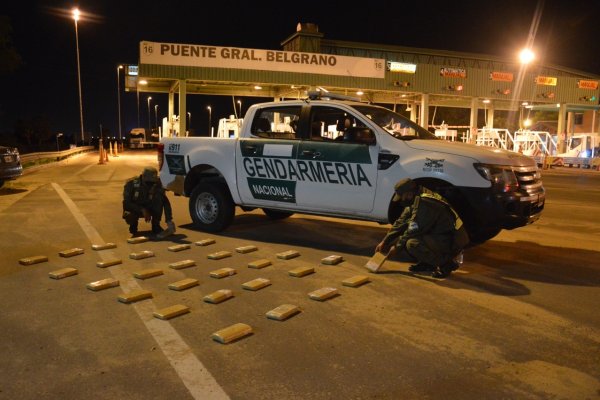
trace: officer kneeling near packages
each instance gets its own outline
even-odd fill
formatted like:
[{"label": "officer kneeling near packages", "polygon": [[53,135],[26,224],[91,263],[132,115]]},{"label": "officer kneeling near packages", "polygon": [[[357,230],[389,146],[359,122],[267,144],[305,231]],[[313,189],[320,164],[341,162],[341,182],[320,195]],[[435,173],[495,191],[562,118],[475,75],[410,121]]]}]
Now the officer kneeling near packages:
[{"label": "officer kneeling near packages", "polygon": [[377,246],[375,251],[392,254],[397,251],[404,251],[419,262],[408,269],[413,272],[432,272],[432,276],[438,278],[445,278],[460,266],[454,258],[460,254],[463,248],[468,242],[468,237],[460,219],[456,213],[443,197],[420,186],[410,179],[406,178],[396,183],[393,201],[398,202],[405,207],[401,215],[394,223],[384,238]]},{"label": "officer kneeling near packages", "polygon": [[[150,167],[146,167],[140,176],[128,180],[124,186],[123,199],[123,218],[129,225],[129,232],[135,236],[138,232],[138,219],[143,217],[146,222],[151,222],[152,229],[152,233],[157,235],[157,239],[162,239],[174,233],[175,231],[175,225],[172,219],[172,210],[171,205],[160,182],[156,168]],[[160,222],[164,208],[165,220],[167,224],[167,229],[163,230],[160,225]]]}]

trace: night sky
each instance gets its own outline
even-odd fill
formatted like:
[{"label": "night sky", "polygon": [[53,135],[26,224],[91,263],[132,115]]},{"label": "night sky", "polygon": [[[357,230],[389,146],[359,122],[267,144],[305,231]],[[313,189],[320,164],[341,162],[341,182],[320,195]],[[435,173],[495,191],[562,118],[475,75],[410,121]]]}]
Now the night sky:
[{"label": "night sky", "polygon": [[[101,1],[83,0],[78,2],[10,0],[0,5],[0,15],[7,15],[13,28],[12,42],[24,62],[16,72],[2,76],[2,96],[0,100],[0,132],[13,132],[16,120],[43,115],[50,121],[51,129],[69,136],[79,133],[79,109],[74,22],[69,11],[75,6],[88,15],[78,23],[85,130],[97,133],[101,124],[113,134],[118,132],[116,66],[120,64],[137,64],[139,41],[152,41],[281,50],[280,42],[295,32],[297,22],[314,22],[328,39],[488,54],[512,60],[526,43],[539,2],[543,5],[534,43],[536,53],[542,62],[560,65],[600,75],[600,37],[597,29],[600,18],[600,0],[494,1],[428,1],[422,0],[370,1],[353,8],[344,1],[335,6],[324,1],[176,1]],[[232,113],[231,98],[188,95],[188,109],[192,114],[192,127],[199,131],[208,124],[206,105],[212,104],[213,122]],[[136,94],[121,92],[123,134],[137,125]],[[152,94],[152,105],[159,104],[159,119],[166,114],[168,96]],[[146,93],[140,96],[140,118],[142,127],[148,125]],[[244,109],[256,99],[242,98]]]}]

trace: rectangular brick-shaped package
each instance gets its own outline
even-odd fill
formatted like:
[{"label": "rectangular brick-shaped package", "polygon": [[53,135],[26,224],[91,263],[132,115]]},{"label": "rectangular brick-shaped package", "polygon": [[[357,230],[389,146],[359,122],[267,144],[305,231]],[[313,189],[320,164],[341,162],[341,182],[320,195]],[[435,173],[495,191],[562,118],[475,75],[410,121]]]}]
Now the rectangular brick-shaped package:
[{"label": "rectangular brick-shaped package", "polygon": [[288,250],[290,251],[280,252],[282,253],[277,253],[277,258],[286,260],[294,258],[299,256],[301,254],[297,251],[293,250]]},{"label": "rectangular brick-shaped package", "polygon": [[309,293],[309,297],[314,300],[323,301],[333,297],[337,295],[338,293],[337,289],[335,288],[329,287],[326,287],[319,289]]},{"label": "rectangular brick-shaped package", "polygon": [[199,281],[196,279],[191,278],[188,278],[172,283],[168,285],[168,288],[172,290],[181,291],[199,285]]},{"label": "rectangular brick-shaped package", "polygon": [[135,290],[128,293],[124,293],[118,296],[118,301],[124,303],[130,303],[154,297],[153,296],[151,291],[146,290]]},{"label": "rectangular brick-shaped package", "polygon": [[154,253],[152,251],[146,250],[145,251],[130,253],[129,258],[131,259],[138,260],[147,258],[152,257],[154,257]]},{"label": "rectangular brick-shaped package", "polygon": [[180,244],[176,245],[170,246],[169,245],[168,250],[173,252],[177,252],[189,249],[191,248],[191,245],[189,244]]},{"label": "rectangular brick-shaped package", "polygon": [[190,312],[190,308],[184,305],[178,304],[155,311],[153,314],[154,317],[159,319],[166,320],[185,314]]},{"label": "rectangular brick-shaped package", "polygon": [[114,243],[105,243],[103,244],[92,244],[92,249],[97,251],[101,250],[110,249],[116,248],[118,246]]},{"label": "rectangular brick-shaped package", "polygon": [[249,253],[255,251],[259,250],[258,249],[257,247],[252,245],[248,245],[248,246],[237,247],[235,250],[239,253],[246,254],[244,253]]},{"label": "rectangular brick-shaped package", "polygon": [[137,244],[146,242],[150,240],[149,237],[143,236],[138,236],[140,237],[136,237],[127,239],[127,242],[130,244]]},{"label": "rectangular brick-shaped package", "polygon": [[190,267],[197,265],[196,264],[194,260],[188,259],[189,260],[184,260],[177,262],[169,264],[169,267],[173,269],[182,269]]},{"label": "rectangular brick-shaped package", "polygon": [[120,259],[111,259],[113,260],[100,261],[96,263],[96,266],[99,268],[104,268],[120,264],[122,263],[122,260]]},{"label": "rectangular brick-shaped package", "polygon": [[195,244],[197,246],[206,246],[211,245],[216,243],[215,239],[202,239],[204,240],[196,241]]},{"label": "rectangular brick-shaped package", "polygon": [[242,287],[247,290],[256,291],[265,287],[271,285],[271,283],[269,279],[263,278],[256,278],[256,279],[246,282],[242,284]]},{"label": "rectangular brick-shaped package", "polygon": [[261,269],[265,267],[269,266],[272,264],[270,260],[265,259],[261,259],[249,263],[247,268]]},{"label": "rectangular brick-shaped package", "polygon": [[234,275],[236,274],[236,270],[232,268],[222,268],[218,270],[212,271],[210,272],[210,276],[214,278],[218,278],[218,279]]},{"label": "rectangular brick-shaped package", "polygon": [[146,279],[151,278],[157,276],[163,275],[164,273],[162,269],[148,269],[132,273],[134,277],[140,279]]},{"label": "rectangular brick-shaped package", "polygon": [[357,275],[346,279],[341,282],[345,286],[353,287],[357,287],[362,285],[370,281],[369,277],[364,275]]},{"label": "rectangular brick-shaped package", "polygon": [[343,257],[338,255],[331,255],[327,257],[326,257],[321,260],[321,263],[325,265],[336,265],[342,262],[343,261]]},{"label": "rectangular brick-shaped package", "polygon": [[231,290],[225,289],[220,289],[210,294],[205,296],[202,300],[209,303],[217,304],[226,300],[232,297],[233,297],[233,293]]},{"label": "rectangular brick-shaped package", "polygon": [[288,272],[289,275],[295,277],[302,277],[311,274],[315,272],[313,267],[299,267],[289,271]]},{"label": "rectangular brick-shaped package", "polygon": [[19,262],[22,265],[31,265],[48,261],[48,257],[46,256],[38,255],[40,256],[33,256],[20,259]]},{"label": "rectangular brick-shaped package", "polygon": [[300,312],[300,310],[298,306],[290,304],[283,304],[271,310],[266,313],[266,318],[282,321],[287,319],[296,314]]},{"label": "rectangular brick-shaped package", "polygon": [[119,281],[115,279],[111,278],[107,278],[105,279],[89,283],[85,286],[89,289],[93,291],[97,291],[106,289],[119,286]]},{"label": "rectangular brick-shaped package", "polygon": [[64,250],[59,252],[59,255],[66,258],[71,257],[82,254],[84,253],[84,249],[80,248],[71,248],[73,249]]},{"label": "rectangular brick-shaped package", "polygon": [[78,270],[76,268],[66,267],[68,268],[63,268],[49,273],[49,277],[53,279],[60,279],[78,274]]},{"label": "rectangular brick-shaped package", "polygon": [[226,344],[244,337],[249,335],[253,333],[251,326],[242,323],[238,323],[225,328],[220,330],[212,334],[212,339],[223,344]]},{"label": "rectangular brick-shaped package", "polygon": [[220,251],[218,252],[209,254],[207,257],[209,258],[207,259],[218,260],[229,257],[231,256],[231,252],[225,251]]}]

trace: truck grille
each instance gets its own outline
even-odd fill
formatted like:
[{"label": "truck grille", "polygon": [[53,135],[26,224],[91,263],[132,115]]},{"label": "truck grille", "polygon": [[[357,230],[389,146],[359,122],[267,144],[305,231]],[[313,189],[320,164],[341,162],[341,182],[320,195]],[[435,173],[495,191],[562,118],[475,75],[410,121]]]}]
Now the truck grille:
[{"label": "truck grille", "polygon": [[529,195],[544,193],[544,189],[542,183],[541,174],[537,166],[529,166],[527,167],[514,167],[513,170],[516,176],[519,183],[520,188],[526,191]]}]

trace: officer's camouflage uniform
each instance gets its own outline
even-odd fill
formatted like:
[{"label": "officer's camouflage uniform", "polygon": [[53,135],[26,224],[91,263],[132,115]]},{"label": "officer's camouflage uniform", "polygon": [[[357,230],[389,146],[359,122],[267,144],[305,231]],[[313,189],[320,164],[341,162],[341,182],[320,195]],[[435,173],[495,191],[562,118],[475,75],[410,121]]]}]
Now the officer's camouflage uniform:
[{"label": "officer's camouflage uniform", "polygon": [[453,246],[455,226],[457,216],[452,211],[449,205],[436,193],[428,192],[415,195],[412,205],[404,209],[400,217],[396,220],[383,240],[385,250],[395,244],[398,251],[404,250],[419,262],[435,267],[443,266],[450,262],[455,254],[453,254]]},{"label": "officer's camouflage uniform", "polygon": [[133,234],[137,233],[139,218],[144,218],[143,209],[148,210],[151,215],[152,233],[161,233],[160,222],[164,208],[166,222],[172,220],[172,210],[170,202],[160,182],[144,182],[141,175],[127,181],[124,187],[123,198],[123,217],[130,226],[129,231]]}]

